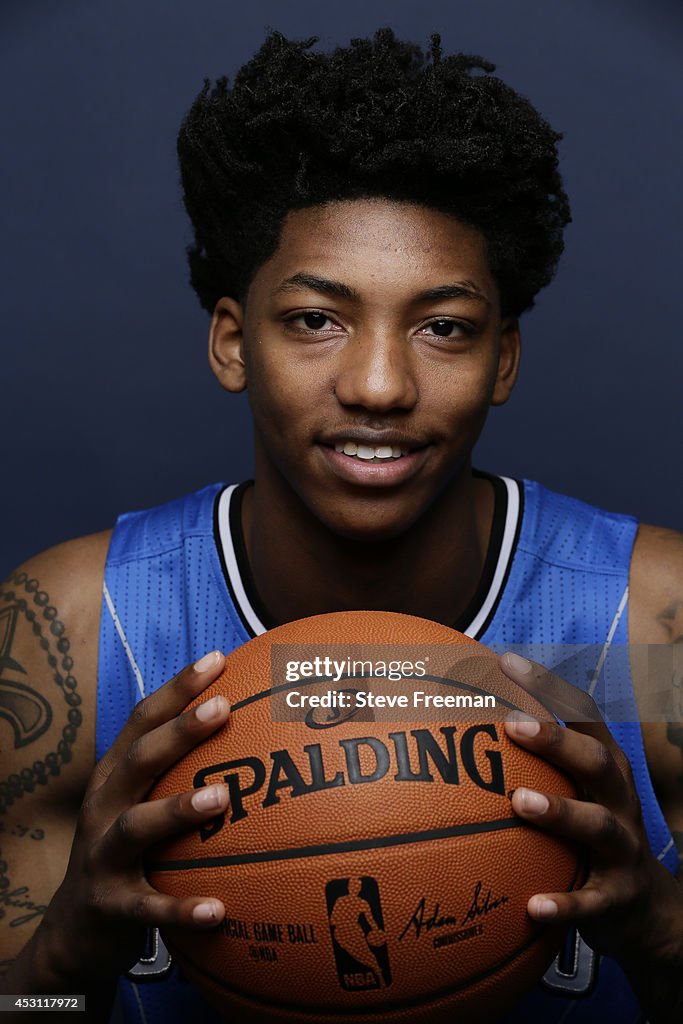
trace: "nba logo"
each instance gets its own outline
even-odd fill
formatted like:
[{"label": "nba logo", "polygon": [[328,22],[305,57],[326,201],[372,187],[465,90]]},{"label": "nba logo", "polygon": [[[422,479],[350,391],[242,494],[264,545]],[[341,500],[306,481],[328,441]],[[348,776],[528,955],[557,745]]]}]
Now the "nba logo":
[{"label": "nba logo", "polygon": [[340,986],[347,991],[354,991],[387,988],[392,979],[379,890],[376,880],[368,876],[353,876],[349,878],[328,881],[326,888],[326,898],[328,918]]}]

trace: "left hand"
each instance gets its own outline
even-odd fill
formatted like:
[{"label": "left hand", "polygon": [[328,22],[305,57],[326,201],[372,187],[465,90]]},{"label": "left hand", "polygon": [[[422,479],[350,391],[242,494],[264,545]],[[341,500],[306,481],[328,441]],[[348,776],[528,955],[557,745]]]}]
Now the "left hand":
[{"label": "left hand", "polygon": [[521,788],[514,792],[511,803],[516,814],[534,825],[588,846],[590,852],[588,876],[580,889],[570,892],[534,894],[528,902],[528,912],[534,920],[577,925],[585,941],[598,952],[626,960],[667,956],[683,942],[683,889],[652,854],[642,818],[641,808],[629,760],[614,740],[591,697],[539,665],[508,653],[500,659],[502,671],[569,726],[565,728],[553,722],[531,720],[528,715],[513,713],[505,723],[506,734],[517,743],[560,768],[573,778],[582,798],[571,799]]}]

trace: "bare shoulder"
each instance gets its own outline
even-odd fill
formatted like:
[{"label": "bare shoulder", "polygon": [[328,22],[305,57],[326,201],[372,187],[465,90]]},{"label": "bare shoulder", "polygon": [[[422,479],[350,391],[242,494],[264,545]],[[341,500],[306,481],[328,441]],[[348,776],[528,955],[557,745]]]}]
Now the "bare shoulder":
[{"label": "bare shoulder", "polygon": [[63,798],[78,800],[94,763],[95,718],[98,644],[103,574],[111,532],[105,531],[58,545],[28,560],[9,575],[0,587],[0,759],[14,769],[0,780],[0,809],[6,809],[28,797],[53,799],[59,790]]},{"label": "bare shoulder", "polygon": [[646,754],[653,783],[683,861],[683,534],[669,529],[644,525],[639,528],[633,552],[630,575],[629,626],[632,674],[641,719]]},{"label": "bare shoulder", "polygon": [[639,529],[633,551],[630,576],[630,603],[631,607],[630,634],[633,643],[663,643],[680,641],[683,637],[683,563],[683,534],[674,530],[643,524]]}]

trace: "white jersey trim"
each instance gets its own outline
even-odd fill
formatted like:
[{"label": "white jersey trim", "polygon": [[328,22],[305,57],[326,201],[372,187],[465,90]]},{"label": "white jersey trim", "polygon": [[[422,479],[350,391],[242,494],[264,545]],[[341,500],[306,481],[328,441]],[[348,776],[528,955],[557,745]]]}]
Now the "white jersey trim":
[{"label": "white jersey trim", "polygon": [[[515,546],[521,507],[519,483],[511,478],[499,477],[507,489],[507,505],[502,540],[491,584],[474,618],[463,632],[474,639],[481,632],[500,597],[507,578]],[[231,485],[222,492],[218,500],[217,515],[218,537],[231,590],[238,606],[237,610],[256,636],[268,631],[253,607],[249,599],[241,577],[230,525],[230,511],[232,499],[238,485]]]},{"label": "white jersey trim", "polygon": [[629,599],[629,586],[627,584],[614,617],[594,671],[588,692],[589,696],[593,697],[607,655],[620,621]]},{"label": "white jersey trim", "polygon": [[462,631],[468,636],[474,638],[480,635],[501,595],[505,584],[515,547],[515,541],[518,531],[521,506],[520,495],[520,484],[515,480],[505,477],[497,477],[505,484],[507,491],[507,506],[502,540],[496,566],[490,587],[477,613],[467,628]]},{"label": "white jersey trim", "polygon": [[240,575],[233,539],[230,527],[230,507],[233,495],[239,485],[231,485],[222,492],[219,498],[217,513],[218,533],[224,562],[235,601],[238,605],[237,610],[255,635],[264,634],[267,630],[250,603]]},{"label": "white jersey trim", "polygon": [[135,677],[140,695],[141,699],[145,698],[145,688],[143,678],[132,650],[129,643],[105,581],[103,584],[103,593],[107,607]]}]

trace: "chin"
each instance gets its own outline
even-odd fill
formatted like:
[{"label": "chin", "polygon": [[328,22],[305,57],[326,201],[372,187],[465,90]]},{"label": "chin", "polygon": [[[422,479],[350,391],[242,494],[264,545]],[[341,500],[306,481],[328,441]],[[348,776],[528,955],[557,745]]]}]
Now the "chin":
[{"label": "chin", "polygon": [[411,517],[404,514],[400,516],[383,514],[375,508],[371,510],[367,509],[360,513],[345,515],[332,511],[327,514],[323,513],[317,516],[322,525],[332,534],[346,541],[360,543],[378,543],[396,541],[409,531],[418,515]]}]

